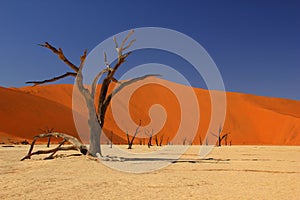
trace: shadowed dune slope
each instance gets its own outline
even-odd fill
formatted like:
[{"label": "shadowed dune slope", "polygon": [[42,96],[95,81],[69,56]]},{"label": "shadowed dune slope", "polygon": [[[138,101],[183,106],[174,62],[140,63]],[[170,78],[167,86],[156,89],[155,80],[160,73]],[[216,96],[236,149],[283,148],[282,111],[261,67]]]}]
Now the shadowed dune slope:
[{"label": "shadowed dune slope", "polygon": [[[35,135],[42,132],[41,129],[53,128],[57,131],[66,133],[77,136],[72,113],[72,89],[73,85],[46,85],[42,86],[17,88],[4,88],[0,87],[0,142],[6,142],[10,140],[18,140],[25,139],[29,140]],[[228,138],[228,143],[237,144],[280,145],[300,145],[300,102],[286,99],[264,97],[239,93],[227,92],[227,110],[225,123],[223,133],[229,133]],[[181,103],[189,104],[189,100],[185,98],[184,102],[176,98],[173,92],[158,84],[151,84],[143,86],[134,92],[129,102],[129,115],[137,124],[140,119],[143,127],[147,127],[152,122],[148,112],[152,105],[159,104],[164,107],[167,117],[164,125],[157,135],[159,137],[163,137],[163,145],[176,136],[177,131],[184,135],[185,132],[190,132],[189,127],[180,128],[181,117],[188,118],[190,115],[183,113],[180,109]],[[199,144],[201,139],[203,143],[209,125],[211,113],[211,106],[209,92],[206,90],[196,88],[194,89],[198,102],[198,106],[201,115],[195,137],[193,141],[185,141],[188,143]],[[107,114],[105,129],[109,138],[112,130],[113,133],[113,143],[126,143],[126,135],[118,126],[113,117],[111,108],[109,108]],[[184,93],[187,87],[159,79],[158,82],[170,85],[178,91]],[[118,103],[118,112],[123,118],[127,116],[122,111],[122,106],[127,104],[121,97],[116,98]],[[137,138],[135,143],[144,143],[143,139]],[[151,131],[151,126],[147,130]]]}]

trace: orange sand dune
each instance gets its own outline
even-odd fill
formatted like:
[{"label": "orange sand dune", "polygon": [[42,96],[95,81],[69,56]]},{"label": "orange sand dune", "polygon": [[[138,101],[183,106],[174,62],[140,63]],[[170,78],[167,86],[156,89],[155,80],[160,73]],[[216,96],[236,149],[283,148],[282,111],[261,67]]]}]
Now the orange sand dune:
[{"label": "orange sand dune", "polygon": [[[77,136],[72,114],[72,85],[46,85],[42,86],[17,88],[0,88],[0,142],[8,137],[20,139],[30,139],[35,135],[43,131],[40,129],[54,128],[56,131],[68,133],[72,135]],[[238,93],[227,92],[227,113],[223,133],[230,133],[227,141],[236,144],[286,145],[300,145],[300,102],[292,100],[276,98],[270,98]],[[191,126],[186,125],[180,128],[180,121],[183,119],[191,120],[189,113],[182,113],[180,108],[182,102],[192,113],[196,109],[189,106],[189,99],[185,99],[181,102],[176,98],[173,92],[169,88],[173,88],[184,96],[187,87],[185,86],[159,79],[154,80],[169,87],[165,87],[159,84],[151,84],[145,85],[135,91],[132,96],[129,102],[129,115],[137,124],[140,119],[142,122],[142,128],[147,126],[148,134],[151,132],[151,118],[148,113],[152,105],[159,104],[164,107],[167,117],[164,125],[157,134],[158,138],[163,137],[163,145],[173,139],[177,131],[183,135],[193,130]],[[194,89],[196,95],[199,103],[198,107],[200,111],[200,120],[194,141],[187,140],[186,143],[200,144],[200,139],[204,142],[211,116],[209,91],[201,89]],[[105,129],[109,138],[111,130],[113,133],[114,143],[126,143],[126,136],[124,131],[119,128],[113,117],[111,107],[107,112]],[[115,103],[118,115],[124,118],[126,116],[123,107],[127,103],[123,100],[122,91],[120,95],[115,97]],[[150,110],[159,114],[155,115],[158,123],[163,117],[161,110],[154,109]],[[141,138],[136,138],[135,143],[143,143],[146,141]],[[134,127],[127,127],[130,133],[134,133]],[[142,129],[140,135],[145,135],[145,129]],[[176,142],[178,143],[182,142],[183,138]]]}]

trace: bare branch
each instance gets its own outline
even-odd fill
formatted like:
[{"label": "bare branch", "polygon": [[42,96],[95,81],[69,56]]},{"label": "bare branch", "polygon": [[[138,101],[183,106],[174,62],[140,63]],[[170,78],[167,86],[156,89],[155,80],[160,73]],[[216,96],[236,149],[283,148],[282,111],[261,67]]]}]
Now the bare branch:
[{"label": "bare branch", "polygon": [[93,81],[91,91],[91,96],[93,100],[94,98],[94,97],[96,89],[97,84],[99,79],[104,73],[108,71],[109,70],[105,69],[101,71],[95,76],[95,77]]},{"label": "bare branch", "polygon": [[[124,47],[125,44],[129,38],[134,32],[134,30],[130,30],[126,37],[125,38],[122,42],[120,48],[123,50],[125,50]],[[131,40],[130,44],[132,42],[133,43]]]},{"label": "bare branch", "polygon": [[112,81],[116,83],[122,83],[120,82],[114,77],[112,77]]},{"label": "bare branch", "polygon": [[107,58],[106,52],[104,52],[104,63],[108,69],[109,67],[110,69],[110,64],[108,63]]},{"label": "bare branch", "polygon": [[58,50],[47,42],[43,43],[45,44],[40,44],[38,45],[49,49],[54,53],[66,64],[72,69],[76,72],[78,72],[79,68],[67,59],[64,54],[61,48],[58,49]]},{"label": "bare branch", "polygon": [[147,74],[149,75],[140,76],[142,77],[137,77],[125,82],[121,83],[111,94],[113,96],[117,94],[119,92],[124,88],[127,86],[128,86],[134,83],[145,79],[151,77],[153,77],[162,76],[158,74]]},{"label": "bare branch", "polygon": [[[123,51],[122,48],[124,47],[118,47],[118,44],[116,39],[114,36],[114,40],[116,47],[116,49],[118,53],[118,61],[112,69],[110,68],[108,68],[109,70],[107,75],[105,79],[103,80],[98,101],[98,112],[97,110],[98,121],[100,122],[100,126],[103,127],[104,125],[104,118],[107,107],[110,101],[111,100],[106,101],[107,97],[108,88],[111,82],[116,80],[114,77],[114,75],[118,68],[124,63],[126,59],[130,54],[132,52],[129,52],[123,55]],[[132,30],[126,37],[123,41],[122,44],[125,44],[128,39],[132,34]],[[112,97],[108,97],[109,100]],[[106,104],[103,103],[107,102],[106,103]]]},{"label": "bare branch", "polygon": [[76,85],[78,88],[80,92],[84,97],[87,101],[87,96],[88,98],[90,94],[89,90],[84,87],[83,83],[83,79],[82,70],[84,65],[82,63],[81,66],[80,65],[79,70],[77,74],[76,81],[75,80]]},{"label": "bare branch", "polygon": [[[85,49],[83,54],[80,58],[81,62],[80,61],[80,66],[79,67],[80,67],[83,66],[87,55],[87,49]],[[76,71],[79,71],[79,69],[78,67],[78,70]]]},{"label": "bare branch", "polygon": [[127,49],[131,46],[132,46],[132,45],[136,40],[137,39],[132,39],[134,40],[131,40],[129,44],[121,50],[123,50],[123,51]]},{"label": "bare branch", "polygon": [[66,72],[65,74],[49,79],[41,81],[27,81],[26,84],[34,84],[34,86],[42,84],[51,82],[55,82],[56,81],[64,78],[69,76],[73,76],[76,77],[77,73],[71,72]]},{"label": "bare branch", "polygon": [[118,49],[118,44],[115,36],[113,39],[115,43],[115,48]]},{"label": "bare branch", "polygon": [[[107,96],[103,102],[103,103],[100,104],[101,101],[99,101],[98,113],[98,117],[100,117],[99,121],[102,121],[106,112],[108,106],[113,96],[123,89],[124,88],[135,82],[145,79],[149,77],[160,76],[160,75],[155,74],[151,74],[149,75],[145,75],[140,77],[134,78],[128,81],[122,83],[111,93]],[[104,81],[102,87],[101,89],[103,89]],[[100,107],[101,104],[101,109]]]},{"label": "bare branch", "polygon": [[[64,78],[70,76],[76,77],[79,70],[79,67],[78,67],[72,63],[65,57],[63,52],[61,48],[58,49],[58,50],[47,42],[44,43],[46,44],[38,44],[41,46],[49,49],[54,53],[66,64],[72,69],[76,72],[66,72],[65,74],[49,79],[48,79],[41,81],[27,81],[26,84],[34,84],[34,86],[43,84],[45,83],[54,82],[56,81]],[[81,56],[81,59],[80,66],[82,66],[85,60],[87,54],[87,50],[85,50],[83,56]]]},{"label": "bare branch", "polygon": [[114,39],[113,37],[115,44],[115,45],[118,55],[118,61],[119,63],[122,59],[126,59],[124,58],[123,57],[123,51],[127,49],[136,41],[135,39],[129,42],[129,43],[126,47],[125,45],[130,36],[134,33],[134,30],[131,30],[127,35],[123,41],[122,42],[120,47],[119,48],[118,43],[115,36]]}]

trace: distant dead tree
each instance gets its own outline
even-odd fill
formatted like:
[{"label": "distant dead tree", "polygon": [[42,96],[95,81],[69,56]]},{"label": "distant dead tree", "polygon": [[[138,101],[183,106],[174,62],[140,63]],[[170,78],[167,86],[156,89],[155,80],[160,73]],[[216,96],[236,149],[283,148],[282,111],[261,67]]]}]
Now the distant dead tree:
[{"label": "distant dead tree", "polygon": [[155,140],[156,146],[159,146],[157,135],[155,135]]},{"label": "distant dead tree", "polygon": [[149,148],[153,145],[152,144],[153,130],[153,128],[151,133],[149,133],[146,129],[145,134],[149,136],[148,144],[148,148]]},{"label": "distant dead tree", "polygon": [[227,144],[227,138],[229,134],[230,133],[226,133],[222,134],[222,129],[224,129],[220,126],[217,134],[212,133],[213,136],[217,137],[218,141],[217,139],[217,146],[218,146],[220,147],[222,143],[223,138],[226,142],[226,146]]},{"label": "distant dead tree", "polygon": [[163,133],[160,138],[159,145],[160,146],[162,146],[164,135]]},{"label": "distant dead tree", "polygon": [[186,143],[186,136],[183,140],[183,145],[187,144]]},{"label": "distant dead tree", "polygon": [[126,131],[127,140],[128,144],[128,149],[132,149],[132,146],[135,138],[139,131],[139,129],[141,125],[141,119],[138,126],[139,127],[137,127],[133,136],[131,139],[131,141],[128,133],[128,131]]},{"label": "distant dead tree", "polygon": [[155,140],[156,146],[162,146],[163,139],[164,135],[163,134],[158,138],[157,134],[156,136],[155,134]]},{"label": "distant dead tree", "polygon": [[224,139],[225,144],[227,147],[228,142],[227,144],[228,134],[230,133],[226,134],[225,138]]},{"label": "distant dead tree", "polygon": [[113,131],[111,131],[110,140],[110,148],[112,148],[113,142]]},{"label": "distant dead tree", "polygon": [[199,144],[202,145],[202,139],[200,133],[199,136]]},{"label": "distant dead tree", "polygon": [[[119,68],[125,61],[127,57],[132,53],[130,52],[124,53],[135,41],[135,39],[126,44],[130,36],[135,32],[131,30],[122,42],[120,46],[119,45],[116,38],[114,37],[115,46],[118,56],[117,60],[113,67],[110,64],[107,60],[106,54],[104,51],[104,63],[107,67],[95,75],[92,85],[87,88],[83,82],[83,76],[82,72],[87,54],[87,50],[86,49],[80,59],[80,63],[78,67],[70,61],[64,54],[63,50],[60,48],[56,48],[47,42],[39,45],[50,50],[72,70],[72,72],[67,72],[62,75],[54,77],[50,79],[39,81],[29,81],[25,83],[29,84],[33,84],[34,86],[56,81],[61,79],[67,77],[71,76],[76,77],[75,85],[78,89],[81,94],[84,98],[88,109],[88,122],[90,137],[90,145],[88,153],[93,156],[102,156],[101,148],[100,143],[100,139],[105,121],[105,115],[112,98],[120,91],[125,87],[133,83],[151,76],[159,76],[154,74],[150,75],[145,75],[141,77],[134,78],[128,81],[120,82],[114,76],[116,72]],[[105,76],[102,82],[100,92],[98,98],[95,97],[97,86],[99,80],[102,75],[106,75]],[[117,83],[117,87],[110,94],[108,88],[112,82]],[[96,105],[95,103],[95,99],[99,99]]]}]

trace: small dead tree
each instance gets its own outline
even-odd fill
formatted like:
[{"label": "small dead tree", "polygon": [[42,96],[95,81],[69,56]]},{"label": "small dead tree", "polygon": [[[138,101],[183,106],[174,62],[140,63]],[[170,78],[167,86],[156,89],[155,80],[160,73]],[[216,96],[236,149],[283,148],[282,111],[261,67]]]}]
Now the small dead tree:
[{"label": "small dead tree", "polygon": [[226,133],[222,134],[222,128],[220,125],[219,129],[218,134],[216,134],[212,133],[213,136],[217,137],[217,145],[219,148],[222,144],[222,140],[224,140],[224,138],[227,142],[227,138],[229,134],[230,133]]},{"label": "small dead tree", "polygon": [[227,134],[224,139],[224,140],[226,147],[228,143],[227,144],[228,135],[229,134]]},{"label": "small dead tree", "polygon": [[158,138],[156,134],[155,136],[155,140],[156,146],[159,146]]},{"label": "small dead tree", "polygon": [[202,139],[200,133],[199,136],[199,144],[202,145]]},{"label": "small dead tree", "polygon": [[[32,155],[45,154],[46,154],[53,153],[44,159],[53,159],[56,152],[60,150],[62,151],[71,150],[77,150],[81,152],[81,154],[85,155],[89,152],[88,151],[87,147],[83,144],[76,138],[72,136],[66,134],[55,132],[51,132],[53,133],[48,133],[40,134],[34,137],[34,139],[30,147],[28,154],[20,160],[22,161],[26,159],[30,159]],[[61,138],[63,139],[58,145],[58,146],[52,149],[46,150],[40,150],[33,152],[32,153],[35,144],[38,139],[45,138],[49,138],[51,137]],[[71,146],[63,147],[64,143],[65,144],[70,142]]]},{"label": "small dead tree", "polygon": [[131,139],[131,141],[128,133],[128,131],[126,131],[127,140],[128,144],[128,149],[132,149],[132,146],[135,138],[139,131],[139,129],[141,125],[141,119],[138,126],[139,127],[137,127],[133,136]]},{"label": "small dead tree", "polygon": [[155,135],[155,140],[156,146],[162,146],[163,139],[164,135],[162,134],[159,138],[158,135]]},{"label": "small dead tree", "polygon": [[162,134],[160,138],[159,145],[160,146],[162,146],[163,138],[164,138],[164,134]]},{"label": "small dead tree", "polygon": [[183,140],[183,145],[187,144],[186,143],[186,136]]},{"label": "small dead tree", "polygon": [[111,131],[110,140],[110,148],[112,148],[113,142],[113,131]]},{"label": "small dead tree", "polygon": [[149,149],[152,145],[152,144],[153,130],[153,128],[151,133],[149,133],[146,129],[145,134],[146,135],[150,136],[149,137],[148,143],[148,147]]},{"label": "small dead tree", "polygon": [[[63,52],[61,48],[56,48],[47,42],[39,45],[50,50],[72,70],[72,72],[67,72],[64,74],[50,79],[39,81],[29,81],[25,83],[29,84],[33,84],[34,86],[52,82],[71,76],[76,77],[75,85],[83,97],[86,103],[88,110],[88,123],[90,135],[90,143],[89,154],[93,156],[99,155],[102,156],[101,148],[100,143],[100,137],[102,133],[103,127],[105,123],[105,115],[108,107],[114,95],[115,95],[125,87],[133,83],[151,76],[159,76],[154,74],[150,75],[146,75],[129,80],[121,83],[114,76],[119,67],[125,62],[127,57],[132,53],[130,52],[124,53],[124,51],[131,47],[135,40],[131,40],[127,45],[127,41],[134,32],[135,31],[131,30],[122,42],[120,46],[119,45],[116,38],[114,36],[115,47],[118,55],[118,59],[114,66],[111,66],[107,59],[106,53],[104,51],[104,63],[107,67],[97,74],[96,74],[92,83],[91,87],[87,88],[83,81],[83,76],[82,72],[87,54],[87,50],[86,49],[80,59],[80,63],[78,67],[68,59],[67,59]],[[96,93],[97,84],[99,80],[102,75],[106,75],[105,76],[102,82],[100,92],[98,98],[94,98]],[[112,82],[116,82],[118,85],[111,93],[107,92],[109,87]],[[96,99],[98,99],[97,105],[94,103]]]}]

